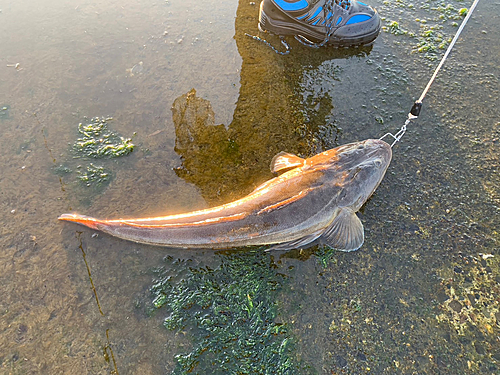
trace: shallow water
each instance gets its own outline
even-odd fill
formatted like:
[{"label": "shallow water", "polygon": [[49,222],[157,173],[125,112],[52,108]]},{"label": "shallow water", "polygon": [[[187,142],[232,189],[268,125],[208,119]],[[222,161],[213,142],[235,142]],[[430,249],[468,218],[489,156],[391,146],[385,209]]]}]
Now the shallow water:
[{"label": "shallow water", "polygon": [[[168,330],[162,323],[172,315],[168,305],[155,309],[151,289],[163,273],[176,275],[175,281],[187,280],[191,288],[200,270],[210,267],[207,277],[229,286],[239,281],[224,271],[235,255],[208,250],[189,252],[134,244],[55,220],[60,213],[75,211],[99,217],[146,216],[185,211],[210,206],[240,197],[271,176],[268,167],[273,155],[282,150],[305,156],[342,144],[398,131],[445,50],[417,52],[418,48],[451,37],[456,29],[450,16],[470,2],[449,0],[454,10],[439,8],[441,1],[373,1],[387,26],[373,46],[348,50],[311,50],[291,40],[292,53],[282,58],[243,33],[257,34],[258,5],[251,2],[88,2],[39,1],[35,4],[9,0],[0,6],[0,128],[3,134],[0,182],[0,205],[4,218],[0,231],[0,372],[8,374],[86,373],[155,374],[181,372],[176,355],[190,353],[207,328],[188,313],[183,330]],[[359,214],[366,231],[366,244],[357,252],[324,254],[316,249],[259,255],[253,273],[266,265],[278,275],[280,287],[266,294],[242,290],[242,305],[270,308],[268,318],[286,329],[274,338],[290,340],[283,355],[291,359],[290,373],[349,374],[492,374],[500,372],[500,317],[499,214],[500,122],[497,112],[499,93],[498,1],[481,2],[425,100],[421,115],[394,150],[393,161],[383,182]],[[129,156],[101,160],[75,159],[71,146],[78,139],[78,124],[95,116],[110,117],[109,128],[136,144]],[[77,173],[90,162],[104,166],[113,175],[108,185],[89,188],[79,182]],[[208,350],[194,373],[221,373],[221,352]],[[249,347],[245,352],[271,366],[275,357]],[[390,33],[393,20],[404,33]],[[242,264],[253,253],[243,249]],[[197,100],[185,99],[194,87]],[[238,365],[237,359],[228,357],[226,363]],[[276,46],[280,40],[266,36]]]}]

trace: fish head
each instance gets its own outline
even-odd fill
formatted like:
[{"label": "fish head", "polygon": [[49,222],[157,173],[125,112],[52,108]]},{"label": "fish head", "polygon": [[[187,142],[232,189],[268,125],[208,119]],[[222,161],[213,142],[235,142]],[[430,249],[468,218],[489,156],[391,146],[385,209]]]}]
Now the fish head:
[{"label": "fish head", "polygon": [[392,150],[389,144],[381,140],[375,139],[368,139],[368,140],[344,145],[325,152],[324,155],[323,165],[326,177],[330,183],[336,186],[339,193],[337,204],[344,207],[349,207],[356,211],[360,208],[373,193],[382,180],[389,165],[392,157]]}]

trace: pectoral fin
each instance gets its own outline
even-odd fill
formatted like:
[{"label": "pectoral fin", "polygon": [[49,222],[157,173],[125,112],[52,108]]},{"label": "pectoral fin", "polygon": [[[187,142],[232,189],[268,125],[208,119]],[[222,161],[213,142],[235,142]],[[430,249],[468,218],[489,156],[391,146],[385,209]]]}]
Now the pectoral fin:
[{"label": "pectoral fin", "polygon": [[292,154],[284,152],[280,152],[272,159],[270,168],[273,173],[281,172],[304,165],[305,159],[304,159]]},{"label": "pectoral fin", "polygon": [[347,252],[356,250],[360,248],[364,241],[364,231],[362,223],[355,213],[350,208],[340,208],[340,211],[332,223],[323,234],[320,239],[322,243],[334,249]]}]

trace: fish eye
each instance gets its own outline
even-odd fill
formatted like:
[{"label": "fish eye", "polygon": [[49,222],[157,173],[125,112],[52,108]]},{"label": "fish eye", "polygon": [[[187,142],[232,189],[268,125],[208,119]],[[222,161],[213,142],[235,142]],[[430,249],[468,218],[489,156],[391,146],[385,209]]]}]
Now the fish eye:
[{"label": "fish eye", "polygon": [[381,159],[375,159],[373,162],[373,164],[376,166],[374,167],[380,168],[382,166],[382,162]]},{"label": "fish eye", "polygon": [[359,144],[357,148],[358,149],[364,149],[365,147],[365,145],[363,144]]}]

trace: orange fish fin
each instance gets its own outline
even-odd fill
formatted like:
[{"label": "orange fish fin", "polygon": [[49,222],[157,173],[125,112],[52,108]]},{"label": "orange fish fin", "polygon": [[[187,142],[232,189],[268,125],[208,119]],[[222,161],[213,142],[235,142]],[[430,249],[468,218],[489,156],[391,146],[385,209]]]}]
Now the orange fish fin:
[{"label": "orange fish fin", "polygon": [[280,152],[272,159],[270,168],[273,173],[281,172],[304,165],[306,159],[304,159],[292,154],[284,152]]},{"label": "orange fish fin", "polygon": [[57,220],[68,221],[78,223],[93,229],[101,229],[97,226],[102,223],[102,222],[94,218],[83,215],[73,214],[63,214],[57,218],[59,219]]},{"label": "orange fish fin", "polygon": [[332,223],[325,231],[320,240],[324,244],[333,249],[347,252],[359,249],[364,244],[364,231],[362,223],[355,213],[349,208],[344,207],[339,209],[339,213],[335,218]]}]

